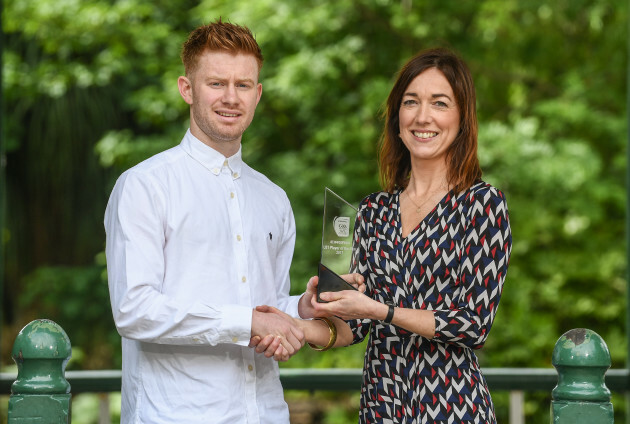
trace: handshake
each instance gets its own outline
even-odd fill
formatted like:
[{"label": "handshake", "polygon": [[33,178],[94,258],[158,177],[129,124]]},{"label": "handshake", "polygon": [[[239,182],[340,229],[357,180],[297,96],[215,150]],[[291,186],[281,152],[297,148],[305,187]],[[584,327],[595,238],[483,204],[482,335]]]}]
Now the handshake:
[{"label": "handshake", "polygon": [[[331,320],[327,326],[323,326],[319,320],[310,320],[314,318],[332,317],[336,316],[347,319],[357,318],[356,314],[352,313],[352,307],[356,302],[352,299],[362,295],[365,290],[363,275],[354,273],[340,276],[359,291],[349,290],[344,292],[322,293],[321,298],[331,303],[317,303],[317,291],[318,277],[313,277],[309,280],[306,291],[299,300],[298,309],[300,318],[295,318],[274,307],[266,305],[257,306],[253,311],[252,320],[252,335],[249,346],[267,357],[272,357],[277,361],[286,361],[297,352],[306,342],[326,345],[325,339],[332,340],[333,330],[330,325],[336,327]],[[337,345],[347,345],[350,341],[346,337],[340,339]],[[343,334],[350,336],[349,330]],[[337,327],[333,333],[337,335]],[[341,323],[340,319],[334,322]]]}]

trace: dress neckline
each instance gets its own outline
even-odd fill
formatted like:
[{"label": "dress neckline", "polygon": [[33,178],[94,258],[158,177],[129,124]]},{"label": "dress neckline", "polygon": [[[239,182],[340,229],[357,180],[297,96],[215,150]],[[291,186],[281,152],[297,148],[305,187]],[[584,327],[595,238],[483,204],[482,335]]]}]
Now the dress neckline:
[{"label": "dress neckline", "polygon": [[435,214],[438,208],[445,200],[449,196],[451,192],[450,190],[439,200],[425,217],[419,221],[419,223],[405,236],[403,235],[402,216],[402,211],[400,201],[401,194],[404,190],[399,188],[395,194],[395,201],[397,208],[396,224],[398,228],[398,234],[403,242],[408,242],[414,239],[422,226]]}]

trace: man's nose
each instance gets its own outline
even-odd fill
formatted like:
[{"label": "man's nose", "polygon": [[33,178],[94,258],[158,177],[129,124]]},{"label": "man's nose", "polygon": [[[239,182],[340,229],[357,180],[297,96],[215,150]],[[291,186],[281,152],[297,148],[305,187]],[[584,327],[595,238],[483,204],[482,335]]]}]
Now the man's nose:
[{"label": "man's nose", "polygon": [[223,99],[224,103],[235,104],[239,102],[236,86],[232,84],[227,84],[225,87],[223,94]]}]

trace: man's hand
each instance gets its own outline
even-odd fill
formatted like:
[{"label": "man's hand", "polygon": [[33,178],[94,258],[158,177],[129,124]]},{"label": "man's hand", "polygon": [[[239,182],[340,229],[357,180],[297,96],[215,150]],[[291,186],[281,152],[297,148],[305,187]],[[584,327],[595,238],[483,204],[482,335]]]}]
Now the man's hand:
[{"label": "man's hand", "polygon": [[[317,294],[318,277],[313,275],[308,282],[306,291],[300,299],[298,306],[298,312],[300,316],[305,319],[319,317],[331,316],[326,310],[318,310],[313,307],[313,303],[316,302]],[[366,289],[363,276],[358,273],[354,273],[350,274],[345,274],[340,276],[347,282],[356,288],[360,293],[364,293]]]},{"label": "man's hand", "polygon": [[264,353],[266,357],[274,357],[274,359],[281,361],[286,361],[293,355],[298,352],[305,342],[304,332],[297,325],[294,319],[288,315],[274,308],[265,306],[263,307],[258,306],[253,312],[252,321],[252,337],[250,341],[250,346],[255,347],[258,353]]},{"label": "man's hand", "polygon": [[289,360],[290,356],[285,348],[280,343],[281,339],[280,336],[267,335],[263,339],[259,336],[253,336],[250,340],[249,347],[254,348],[257,353],[263,353],[267,357],[272,357],[279,362],[285,362]]}]

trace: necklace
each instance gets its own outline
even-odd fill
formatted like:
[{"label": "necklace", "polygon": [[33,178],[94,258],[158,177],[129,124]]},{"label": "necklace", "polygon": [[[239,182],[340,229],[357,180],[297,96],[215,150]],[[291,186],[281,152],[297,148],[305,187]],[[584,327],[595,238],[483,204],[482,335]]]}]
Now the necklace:
[{"label": "necklace", "polygon": [[440,191],[442,189],[438,189],[427,194],[427,199],[419,205],[414,201],[408,191],[403,192],[406,193],[408,198],[416,208],[416,213],[420,215],[422,214],[422,207],[432,199],[434,195]]}]

